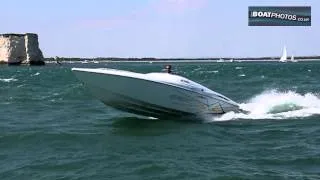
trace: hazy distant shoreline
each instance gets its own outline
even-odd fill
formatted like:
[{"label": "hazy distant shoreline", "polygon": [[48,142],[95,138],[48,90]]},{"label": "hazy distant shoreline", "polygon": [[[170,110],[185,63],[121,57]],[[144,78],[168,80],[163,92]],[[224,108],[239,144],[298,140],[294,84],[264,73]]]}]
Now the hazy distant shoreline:
[{"label": "hazy distant shoreline", "polygon": [[[49,58],[45,58],[46,63],[47,62],[71,62],[69,61],[76,62],[231,62],[236,61],[234,62],[251,61],[279,61],[280,57],[248,57],[242,58],[232,57],[210,58],[155,58],[151,57],[139,58],[130,58],[108,57],[87,58],[65,57],[57,57],[55,58],[51,57]],[[320,56],[299,56],[295,57],[296,60],[309,61],[320,61]]]}]

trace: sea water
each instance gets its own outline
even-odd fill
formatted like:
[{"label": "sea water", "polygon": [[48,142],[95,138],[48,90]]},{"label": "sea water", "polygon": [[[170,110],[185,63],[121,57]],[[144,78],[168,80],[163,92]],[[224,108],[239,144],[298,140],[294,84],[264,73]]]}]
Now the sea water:
[{"label": "sea water", "polygon": [[250,112],[249,114],[231,112],[218,117],[213,117],[201,122],[187,121],[172,119],[161,120],[139,117],[107,107],[92,96],[84,85],[71,72],[72,67],[116,68],[143,73],[161,71],[165,63],[65,63],[61,65],[51,64],[41,67],[17,66],[0,66],[0,179],[176,179],[320,179],[320,62],[281,63],[275,62],[234,62],[232,63],[172,63],[174,72],[197,82],[238,102],[242,108]]}]

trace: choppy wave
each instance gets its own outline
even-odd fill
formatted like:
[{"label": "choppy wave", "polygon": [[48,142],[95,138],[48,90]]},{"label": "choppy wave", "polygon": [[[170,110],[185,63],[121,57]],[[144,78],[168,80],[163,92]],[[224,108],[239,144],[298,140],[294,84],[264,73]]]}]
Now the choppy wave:
[{"label": "choppy wave", "polygon": [[39,73],[38,71],[37,73],[30,75],[33,76],[37,76],[41,74]]},{"label": "choppy wave", "polygon": [[250,112],[248,114],[231,112],[225,114],[218,118],[214,118],[213,121],[225,121],[239,119],[285,119],[300,118],[307,117],[315,115],[320,115],[320,100],[319,96],[313,93],[300,94],[294,91],[280,92],[276,90],[272,90],[270,91],[266,91],[256,96],[251,99],[246,103],[241,103],[239,107]]},{"label": "choppy wave", "polygon": [[18,79],[12,78],[0,78],[0,81],[3,82],[9,82],[18,81]]}]

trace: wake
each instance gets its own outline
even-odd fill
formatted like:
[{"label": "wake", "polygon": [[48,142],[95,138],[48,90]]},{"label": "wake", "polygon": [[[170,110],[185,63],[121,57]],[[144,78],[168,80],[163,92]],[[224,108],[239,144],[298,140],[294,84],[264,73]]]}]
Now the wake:
[{"label": "wake", "polygon": [[248,114],[230,112],[218,117],[213,118],[211,121],[225,121],[239,119],[285,119],[300,118],[307,117],[315,115],[320,115],[320,98],[316,95],[312,93],[300,94],[293,91],[281,92],[274,90],[266,91],[256,96],[251,99],[246,103],[240,104],[240,108],[249,112]]}]

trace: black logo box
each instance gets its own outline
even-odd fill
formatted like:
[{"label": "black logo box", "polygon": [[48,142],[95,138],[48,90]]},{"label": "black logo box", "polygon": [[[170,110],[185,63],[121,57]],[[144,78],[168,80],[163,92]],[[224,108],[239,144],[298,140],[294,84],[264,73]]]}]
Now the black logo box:
[{"label": "black logo box", "polygon": [[249,6],[248,9],[248,25],[251,26],[311,26],[311,6]]}]

